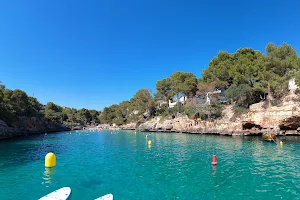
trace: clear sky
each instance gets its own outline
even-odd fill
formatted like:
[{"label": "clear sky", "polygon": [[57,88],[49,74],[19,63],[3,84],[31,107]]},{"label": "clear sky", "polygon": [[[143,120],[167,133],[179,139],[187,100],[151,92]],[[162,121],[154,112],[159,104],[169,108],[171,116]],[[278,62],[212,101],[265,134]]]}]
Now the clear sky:
[{"label": "clear sky", "polygon": [[0,80],[10,89],[22,89],[29,95],[34,95],[44,104],[51,101],[60,105],[78,108],[101,109],[106,106],[129,99],[141,88],[155,89],[156,81],[167,77],[175,71],[193,72],[199,78],[203,69],[207,67],[210,60],[221,50],[232,52],[241,47],[249,47],[263,51],[268,42],[273,42],[277,45],[287,42],[300,52],[300,0],[254,0],[250,1],[236,0],[146,0],[97,0],[93,1],[61,0],[2,0],[0,4]]}]

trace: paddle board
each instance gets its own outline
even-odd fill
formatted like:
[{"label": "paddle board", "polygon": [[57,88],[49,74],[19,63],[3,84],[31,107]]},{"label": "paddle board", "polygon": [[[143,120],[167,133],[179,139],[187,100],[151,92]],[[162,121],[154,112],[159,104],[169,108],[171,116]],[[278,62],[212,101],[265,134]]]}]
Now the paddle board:
[{"label": "paddle board", "polygon": [[64,187],[62,188],[61,188],[39,199],[40,200],[66,200],[69,196],[71,193],[71,188],[69,187]]},{"label": "paddle board", "polygon": [[94,200],[113,200],[113,195],[112,194],[108,194],[106,195],[105,195]]}]

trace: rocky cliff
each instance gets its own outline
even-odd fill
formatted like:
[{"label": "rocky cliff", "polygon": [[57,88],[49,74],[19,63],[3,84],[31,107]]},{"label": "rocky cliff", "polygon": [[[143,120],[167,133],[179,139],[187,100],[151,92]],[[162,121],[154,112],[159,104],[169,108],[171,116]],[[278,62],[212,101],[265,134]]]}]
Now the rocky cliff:
[{"label": "rocky cliff", "polygon": [[44,119],[39,119],[34,117],[30,118],[24,117],[18,120],[18,121],[13,123],[12,126],[8,126],[4,121],[0,120],[0,139],[8,138],[18,136],[24,136],[36,134],[53,132],[66,131],[70,130],[69,128],[59,123],[52,122],[48,122]]},{"label": "rocky cliff", "polygon": [[121,127],[124,129],[136,129],[144,131],[160,131],[181,132],[209,134],[239,135],[256,135],[266,131],[271,130],[279,135],[281,134],[290,135],[288,134],[296,135],[300,134],[300,96],[293,93],[284,98],[282,103],[277,106],[272,106],[266,109],[263,102],[251,105],[249,111],[245,114],[236,117],[233,112],[231,105],[226,106],[222,114],[223,115],[222,119],[206,121],[190,119],[186,116],[180,116],[173,119],[163,119],[160,117],[156,117],[139,125],[132,123]]},{"label": "rocky cliff", "polygon": [[265,108],[264,103],[260,103],[256,104],[250,106],[250,111],[246,114],[242,116],[243,122],[243,129],[249,130],[250,129],[257,129],[262,130],[271,129],[278,134],[297,134],[300,130],[300,96],[294,93],[290,93],[289,95],[285,97],[280,105],[276,106],[272,106],[268,108]]}]

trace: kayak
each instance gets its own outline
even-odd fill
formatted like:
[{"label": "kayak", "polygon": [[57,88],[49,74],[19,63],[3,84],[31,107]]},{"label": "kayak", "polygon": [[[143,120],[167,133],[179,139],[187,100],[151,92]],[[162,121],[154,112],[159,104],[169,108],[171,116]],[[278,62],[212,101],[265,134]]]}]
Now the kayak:
[{"label": "kayak", "polygon": [[69,187],[64,187],[62,188],[61,188],[39,199],[40,200],[65,200],[70,196],[71,192],[71,188]]},{"label": "kayak", "polygon": [[105,195],[94,200],[113,200],[113,195],[112,194],[108,194],[106,195]]}]

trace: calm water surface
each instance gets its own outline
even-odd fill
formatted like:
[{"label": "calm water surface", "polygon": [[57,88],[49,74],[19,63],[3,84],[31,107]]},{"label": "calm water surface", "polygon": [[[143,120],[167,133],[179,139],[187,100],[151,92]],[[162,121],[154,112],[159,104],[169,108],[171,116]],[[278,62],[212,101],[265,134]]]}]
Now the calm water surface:
[{"label": "calm water surface", "polygon": [[[153,144],[149,147],[144,133],[129,131],[112,132],[108,131],[100,132],[83,132],[61,133],[27,137],[0,141],[0,199],[37,199],[61,187],[68,186],[72,188],[71,200],[92,199],[110,193],[114,194],[115,200],[138,199],[150,200],[161,199],[300,199],[300,138],[292,136],[285,138],[283,148],[273,143],[265,143],[255,137],[229,137],[206,135],[198,135],[167,133],[152,133],[149,137]],[[44,156],[51,151],[57,155],[57,167],[49,169],[44,168]],[[215,168],[211,166],[211,157],[213,153],[217,155],[218,164]]]}]

